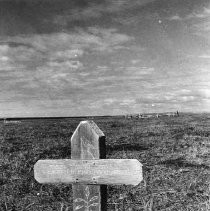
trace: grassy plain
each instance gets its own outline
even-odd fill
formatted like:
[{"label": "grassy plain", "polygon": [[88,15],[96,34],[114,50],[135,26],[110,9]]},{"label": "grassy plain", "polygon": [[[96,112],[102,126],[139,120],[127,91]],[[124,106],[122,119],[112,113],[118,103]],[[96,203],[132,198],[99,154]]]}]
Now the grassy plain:
[{"label": "grassy plain", "polygon": [[[107,152],[107,158],[134,158],[139,160],[143,165],[143,180],[137,187],[127,186],[108,186],[108,210],[145,211],[154,211],[158,210],[171,211],[205,211],[210,210],[210,114],[182,114],[178,117],[165,117],[133,120],[120,118],[99,118],[93,119],[106,136]],[[54,210],[65,211],[72,211],[72,194],[71,185],[43,185],[39,184],[34,180],[33,171],[33,167],[37,160],[42,159],[54,159],[71,158],[70,138],[80,121],[80,119],[72,119],[33,120],[24,120],[18,124],[5,124],[0,121],[0,211],[50,211]]]}]

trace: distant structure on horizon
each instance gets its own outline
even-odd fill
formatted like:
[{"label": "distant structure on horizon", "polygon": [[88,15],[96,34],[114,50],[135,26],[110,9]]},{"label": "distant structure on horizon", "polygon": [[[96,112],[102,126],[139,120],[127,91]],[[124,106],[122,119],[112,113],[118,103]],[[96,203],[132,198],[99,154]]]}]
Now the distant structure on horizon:
[{"label": "distant structure on horizon", "polygon": [[17,124],[21,123],[21,121],[15,120],[7,120],[5,117],[3,122],[5,123],[3,124]]},{"label": "distant structure on horizon", "polygon": [[150,114],[128,114],[124,116],[126,120],[127,119],[142,119],[155,118],[155,117],[157,118],[166,116],[170,117],[174,117],[179,116],[179,112],[177,111],[175,112],[160,113]]}]

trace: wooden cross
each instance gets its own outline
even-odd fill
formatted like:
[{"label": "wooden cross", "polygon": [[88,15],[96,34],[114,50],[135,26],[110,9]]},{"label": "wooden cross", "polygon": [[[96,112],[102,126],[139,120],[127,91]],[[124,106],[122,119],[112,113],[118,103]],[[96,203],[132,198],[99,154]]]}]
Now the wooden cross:
[{"label": "wooden cross", "polygon": [[105,137],[103,133],[93,121],[81,121],[71,138],[71,159],[42,160],[38,160],[34,166],[34,178],[40,183],[63,183],[72,184],[73,194],[73,211],[106,211],[106,185],[115,185],[119,184],[136,185],[140,183],[142,179],[142,165],[137,159],[106,159],[106,152]]}]

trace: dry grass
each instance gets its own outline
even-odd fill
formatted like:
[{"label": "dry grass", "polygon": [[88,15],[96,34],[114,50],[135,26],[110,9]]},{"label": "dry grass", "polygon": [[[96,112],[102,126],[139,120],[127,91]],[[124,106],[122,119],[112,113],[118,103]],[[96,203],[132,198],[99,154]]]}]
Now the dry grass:
[{"label": "dry grass", "polygon": [[[108,186],[108,210],[149,211],[155,210],[174,211],[205,211],[210,210],[210,116],[204,114],[200,115],[183,114],[179,117],[169,117],[153,119],[127,120],[114,118],[94,120],[105,134],[107,142],[107,158],[137,158],[143,165],[144,180],[136,187],[128,186]],[[49,158],[53,159],[58,158],[70,158],[70,138],[80,120],[68,119],[62,120],[44,120],[24,121],[20,124],[12,125],[0,123],[0,210],[5,211],[25,210],[36,211],[54,210],[67,211],[72,210],[72,194],[70,185],[42,185],[37,183],[33,177],[33,166],[37,160]]]}]

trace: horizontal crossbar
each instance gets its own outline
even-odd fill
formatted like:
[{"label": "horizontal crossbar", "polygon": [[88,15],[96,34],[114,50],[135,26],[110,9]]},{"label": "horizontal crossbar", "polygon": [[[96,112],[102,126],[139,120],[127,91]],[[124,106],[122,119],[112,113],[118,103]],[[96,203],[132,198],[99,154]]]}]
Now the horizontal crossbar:
[{"label": "horizontal crossbar", "polygon": [[118,185],[116,184],[136,185],[140,183],[142,179],[142,164],[138,160],[134,159],[107,159],[85,160],[61,159],[56,160],[40,160],[35,164],[34,169],[35,179],[40,183],[67,183],[96,184],[103,184]]}]

